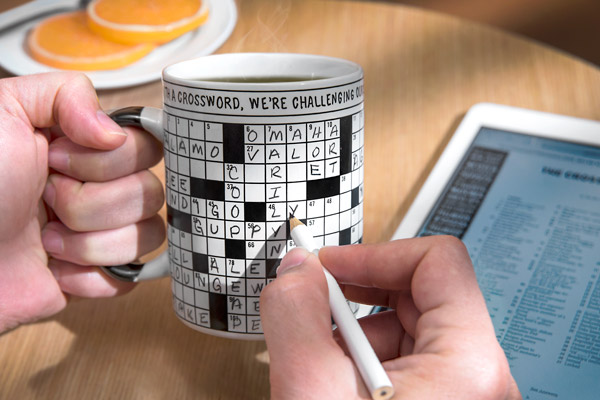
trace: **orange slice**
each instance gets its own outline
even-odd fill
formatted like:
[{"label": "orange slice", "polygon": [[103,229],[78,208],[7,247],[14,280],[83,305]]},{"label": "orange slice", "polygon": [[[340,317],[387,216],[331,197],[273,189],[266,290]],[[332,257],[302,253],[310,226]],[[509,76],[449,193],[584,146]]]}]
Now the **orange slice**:
[{"label": "orange slice", "polygon": [[69,13],[57,15],[44,20],[33,29],[28,38],[27,43],[31,55],[35,60],[53,67],[62,69],[93,70],[116,69],[127,65],[141,58],[153,50],[155,46],[150,44],[133,45],[125,45],[109,41],[91,31],[87,25],[85,11],[77,11]]},{"label": "orange slice", "polygon": [[207,20],[209,11],[206,1],[196,0],[94,0],[87,6],[88,24],[92,30],[105,38],[119,43],[130,44],[149,43],[165,43],[187,32],[197,28]]}]

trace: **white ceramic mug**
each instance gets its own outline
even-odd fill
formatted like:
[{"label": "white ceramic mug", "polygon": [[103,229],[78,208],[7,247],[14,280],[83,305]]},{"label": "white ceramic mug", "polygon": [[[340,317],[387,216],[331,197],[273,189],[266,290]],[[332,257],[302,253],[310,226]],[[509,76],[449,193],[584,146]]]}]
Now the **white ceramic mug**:
[{"label": "white ceramic mug", "polygon": [[288,219],[291,214],[305,222],[320,245],[340,245],[362,242],[363,166],[363,71],[357,64],[345,60],[317,55],[242,53],[208,56],[175,64],[163,70],[164,108],[132,107],[115,111],[110,116],[121,125],[137,125],[150,132],[163,143],[166,172],[166,190],[168,225],[168,251],[145,265],[128,265],[103,267],[108,274],[118,279],[136,281],[171,275],[174,309],[180,319],[193,329],[220,336],[242,339],[263,339],[259,314],[260,291],[275,277],[280,260],[294,245],[289,234]]}]

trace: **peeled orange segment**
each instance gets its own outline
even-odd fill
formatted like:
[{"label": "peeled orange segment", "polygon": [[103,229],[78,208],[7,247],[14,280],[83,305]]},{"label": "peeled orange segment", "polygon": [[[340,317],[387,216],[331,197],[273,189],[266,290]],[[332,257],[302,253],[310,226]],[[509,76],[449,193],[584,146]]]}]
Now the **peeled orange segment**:
[{"label": "peeled orange segment", "polygon": [[196,0],[94,0],[87,6],[88,24],[92,30],[105,38],[119,43],[128,44],[151,43],[165,43],[187,32],[197,28],[207,20],[209,12],[206,1]]},{"label": "peeled orange segment", "polygon": [[86,70],[100,70],[121,68],[143,57],[155,48],[153,44],[125,45],[109,41],[91,31],[87,25],[85,11],[77,11],[69,13],[57,15],[44,20],[33,29],[28,38],[27,43],[31,55],[35,60],[53,67],[63,69]]}]

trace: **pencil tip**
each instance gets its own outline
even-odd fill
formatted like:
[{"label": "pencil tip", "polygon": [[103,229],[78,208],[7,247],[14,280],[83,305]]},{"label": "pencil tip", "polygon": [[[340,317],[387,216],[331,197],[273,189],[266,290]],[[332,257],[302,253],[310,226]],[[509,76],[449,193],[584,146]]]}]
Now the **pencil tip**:
[{"label": "pencil tip", "polygon": [[296,227],[303,224],[299,219],[293,216],[293,214],[290,214],[290,218],[289,223],[290,227],[290,231],[292,230]]}]

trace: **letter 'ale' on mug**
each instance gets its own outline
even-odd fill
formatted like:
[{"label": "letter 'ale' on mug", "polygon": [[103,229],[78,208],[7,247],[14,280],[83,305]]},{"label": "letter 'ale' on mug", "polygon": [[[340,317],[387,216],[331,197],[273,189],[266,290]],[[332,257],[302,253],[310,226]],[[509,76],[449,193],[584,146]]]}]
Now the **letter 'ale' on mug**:
[{"label": "letter 'ale' on mug", "polygon": [[147,130],[163,143],[164,151],[168,233],[168,250],[157,258],[143,265],[106,266],[102,269],[116,279],[138,281],[171,275],[173,306],[177,315],[185,324],[197,330],[219,336],[242,339],[263,339],[259,303],[260,292],[276,277],[276,270],[283,256],[295,246],[289,232],[288,219],[292,214],[306,224],[319,246],[361,243],[363,228],[363,166],[364,152],[363,71],[357,64],[337,58],[299,54],[244,53],[209,56],[172,65],[163,70],[163,108],[131,107],[115,111],[110,116],[121,125],[137,125]]}]

